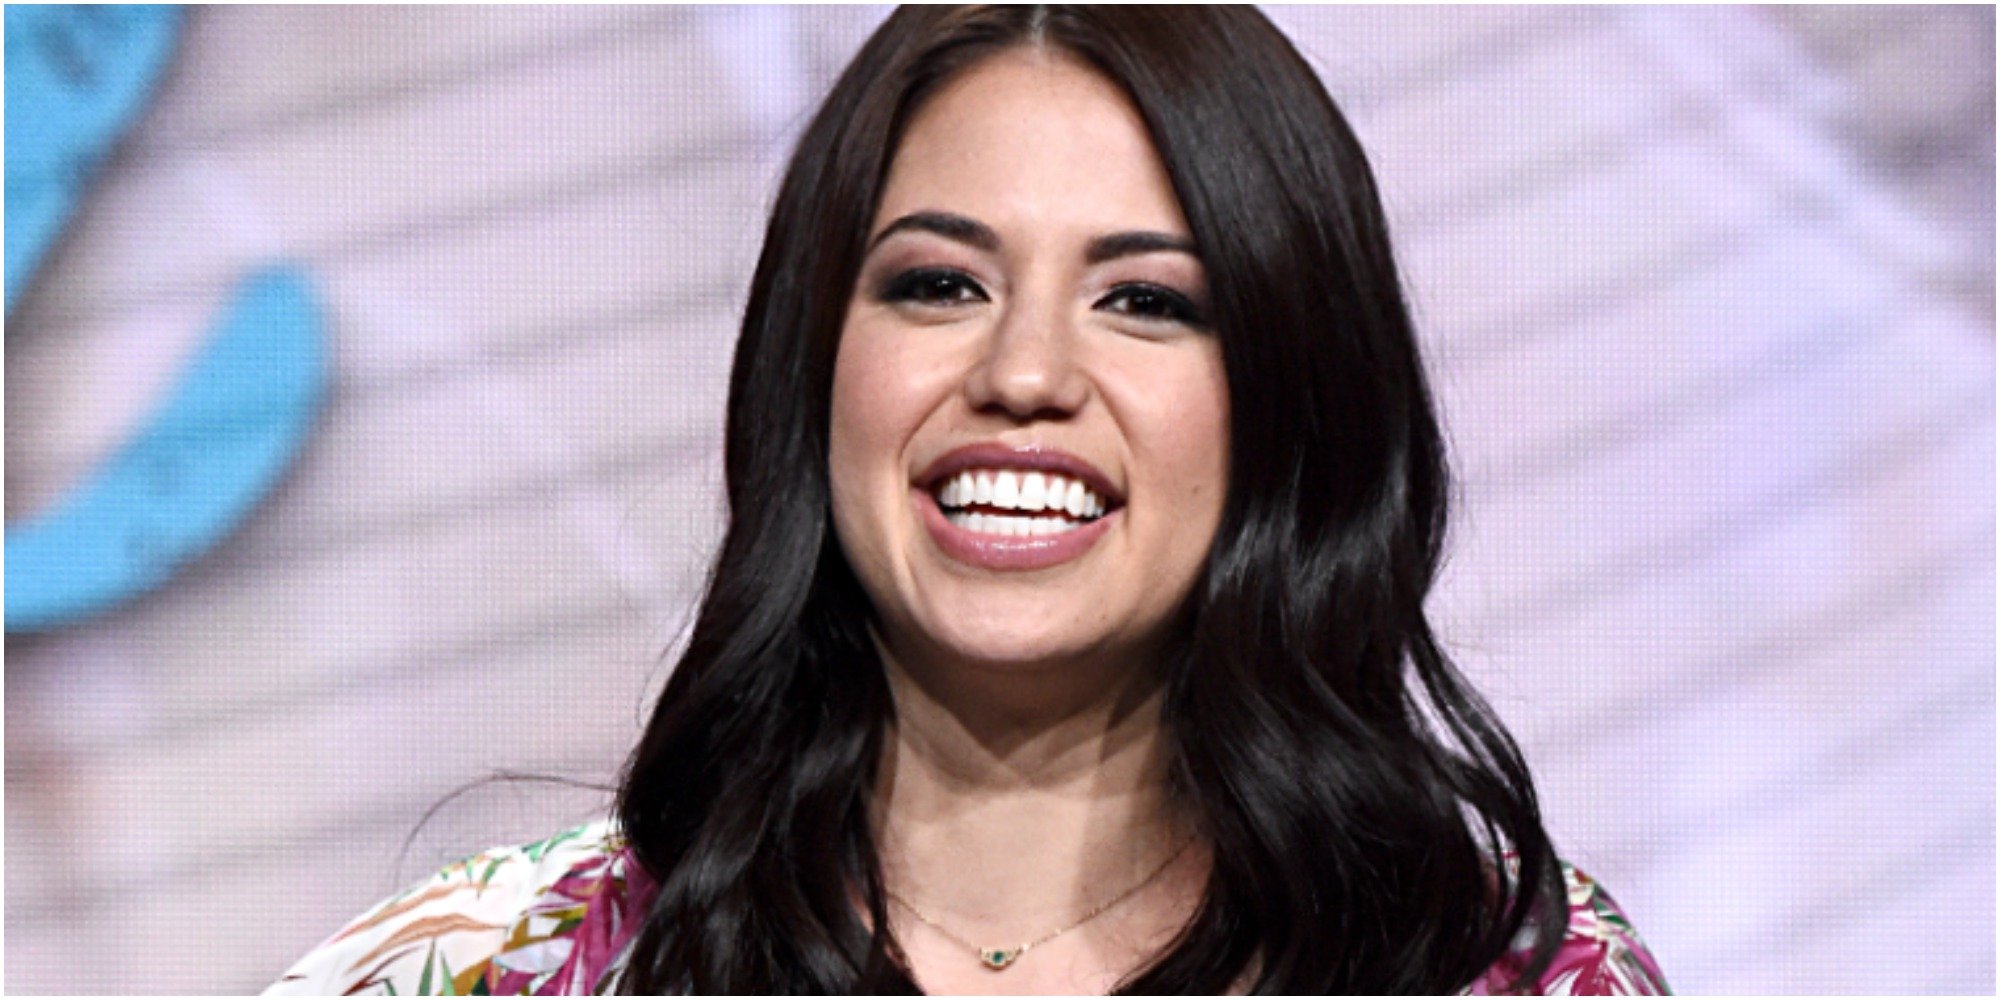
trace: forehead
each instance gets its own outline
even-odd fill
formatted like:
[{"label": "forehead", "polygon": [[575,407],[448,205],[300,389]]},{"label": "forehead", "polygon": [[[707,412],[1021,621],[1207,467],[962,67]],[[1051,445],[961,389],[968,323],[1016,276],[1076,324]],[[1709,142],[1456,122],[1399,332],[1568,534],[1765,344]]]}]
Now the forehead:
[{"label": "forehead", "polygon": [[956,74],[918,108],[905,130],[885,184],[875,229],[909,211],[945,209],[969,215],[1000,228],[1011,223],[1072,226],[1098,231],[1138,227],[1185,234],[1187,228],[1167,175],[1136,106],[1116,83],[1071,55],[1050,49],[1018,47],[995,54]]}]

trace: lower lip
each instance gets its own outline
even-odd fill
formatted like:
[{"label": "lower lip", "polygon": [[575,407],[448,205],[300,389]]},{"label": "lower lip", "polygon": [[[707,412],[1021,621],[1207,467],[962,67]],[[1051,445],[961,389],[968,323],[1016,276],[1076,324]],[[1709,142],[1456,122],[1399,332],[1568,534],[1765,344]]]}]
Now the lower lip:
[{"label": "lower lip", "polygon": [[960,562],[990,570],[1023,571],[1052,567],[1080,557],[1108,531],[1113,519],[1122,515],[1122,510],[1114,510],[1086,524],[1055,535],[1021,537],[976,533],[950,522],[928,490],[912,489],[913,496],[921,511],[922,519],[932,538],[947,555]]}]

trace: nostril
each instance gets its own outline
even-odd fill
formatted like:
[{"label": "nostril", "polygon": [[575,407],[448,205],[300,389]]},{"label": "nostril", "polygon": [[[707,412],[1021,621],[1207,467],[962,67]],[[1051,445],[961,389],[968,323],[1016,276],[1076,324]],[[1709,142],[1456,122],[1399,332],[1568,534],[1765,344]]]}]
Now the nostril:
[{"label": "nostril", "polygon": [[987,415],[1002,417],[1019,424],[1028,424],[1038,422],[1060,422],[1075,416],[1076,409],[1053,405],[1043,405],[1028,407],[996,401],[974,409],[978,412]]},{"label": "nostril", "polygon": [[973,410],[1023,423],[1039,420],[1061,420],[1075,415],[1086,403],[1091,392],[1087,376],[1076,367],[1066,347],[1052,334],[1026,334],[1009,330],[1005,323],[992,334],[993,340],[984,358],[967,373],[966,394]]}]

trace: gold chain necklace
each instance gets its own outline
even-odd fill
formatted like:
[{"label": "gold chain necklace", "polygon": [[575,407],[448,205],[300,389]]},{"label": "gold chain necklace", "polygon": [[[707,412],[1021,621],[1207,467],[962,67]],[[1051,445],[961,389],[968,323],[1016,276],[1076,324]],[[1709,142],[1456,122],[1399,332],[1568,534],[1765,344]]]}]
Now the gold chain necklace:
[{"label": "gold chain necklace", "polygon": [[1155,881],[1194,843],[1195,837],[1190,835],[1169,856],[1142,879],[1114,897],[1096,906],[1071,923],[1040,937],[1011,948],[976,945],[961,937],[893,891],[885,890],[889,899],[901,906],[919,921],[935,930],[954,943],[972,951],[984,966],[993,971],[1003,970],[1032,948],[1046,943],[1080,927],[1128,899]]}]

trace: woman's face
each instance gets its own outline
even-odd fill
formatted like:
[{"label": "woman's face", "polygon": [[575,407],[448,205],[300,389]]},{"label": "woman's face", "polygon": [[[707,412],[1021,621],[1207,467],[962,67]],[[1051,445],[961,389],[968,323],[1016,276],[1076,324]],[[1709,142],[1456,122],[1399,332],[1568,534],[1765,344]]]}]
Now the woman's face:
[{"label": "woman's face", "polygon": [[1067,56],[1026,48],[1001,53],[961,73],[920,107],[894,157],[839,345],[833,384],[830,466],[835,520],[842,547],[879,615],[882,640],[898,661],[1028,669],[1149,658],[1200,571],[1220,520],[1228,473],[1228,397],[1219,344],[1206,326],[1206,279],[1173,191],[1137,111],[1111,82]]}]

